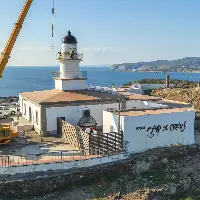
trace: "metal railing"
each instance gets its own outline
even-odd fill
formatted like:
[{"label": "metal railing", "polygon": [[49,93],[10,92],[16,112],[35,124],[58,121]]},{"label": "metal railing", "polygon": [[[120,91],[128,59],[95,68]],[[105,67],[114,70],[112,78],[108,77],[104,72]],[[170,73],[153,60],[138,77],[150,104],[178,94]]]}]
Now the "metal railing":
[{"label": "metal railing", "polygon": [[86,149],[84,150],[73,150],[57,152],[51,152],[38,154],[34,154],[14,155],[1,155],[0,158],[0,168],[5,167],[23,166],[32,165],[48,164],[53,163],[60,163],[67,162],[84,160],[101,157],[106,156],[119,154],[121,152],[113,152],[108,155],[103,155],[101,151],[97,150]]},{"label": "metal railing", "polygon": [[82,61],[83,59],[83,53],[73,53],[75,54],[71,57],[69,53],[67,51],[66,53],[58,52],[56,55],[56,59],[59,60],[65,59],[66,60],[78,60]]},{"label": "metal railing", "polygon": [[71,79],[77,79],[75,78],[80,79],[87,79],[87,71],[78,71],[80,72],[76,71],[69,71],[64,75],[59,71],[55,72],[52,73],[53,78],[58,79],[58,78]]}]

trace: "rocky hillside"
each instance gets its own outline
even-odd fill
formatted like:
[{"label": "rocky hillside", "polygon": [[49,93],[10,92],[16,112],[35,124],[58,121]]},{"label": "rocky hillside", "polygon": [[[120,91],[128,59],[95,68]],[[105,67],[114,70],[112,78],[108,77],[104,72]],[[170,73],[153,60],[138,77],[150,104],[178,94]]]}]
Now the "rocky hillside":
[{"label": "rocky hillside", "polygon": [[168,60],[160,60],[148,62],[127,63],[117,64],[113,64],[112,66],[112,70],[117,71],[148,71],[167,72],[183,72],[200,71],[200,57],[186,57],[186,58],[175,60],[170,61]]},{"label": "rocky hillside", "polygon": [[65,188],[63,191],[50,193],[44,196],[32,198],[30,197],[25,200],[40,200],[44,199],[53,200],[122,200],[193,200],[200,199],[200,150],[199,146],[193,145],[189,146],[183,146],[157,149],[142,153],[131,158],[129,162],[123,164],[118,170],[120,175],[120,171],[124,171],[125,173],[118,176],[118,178],[112,178],[113,174],[112,173],[108,173],[99,180],[95,180],[95,183],[91,185],[87,185],[87,183],[80,187],[76,186],[71,186],[71,188]]},{"label": "rocky hillside", "polygon": [[198,88],[196,83],[184,82],[184,81],[178,84],[173,87],[169,88],[163,88],[156,89],[151,92],[151,95],[159,97],[166,99],[183,102],[188,103],[192,103],[197,112],[199,112],[200,110],[200,88]]}]

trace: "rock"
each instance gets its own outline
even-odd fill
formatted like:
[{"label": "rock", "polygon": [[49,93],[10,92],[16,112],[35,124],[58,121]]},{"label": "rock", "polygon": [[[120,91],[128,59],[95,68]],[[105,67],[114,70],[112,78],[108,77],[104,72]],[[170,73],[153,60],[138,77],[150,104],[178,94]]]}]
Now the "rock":
[{"label": "rock", "polygon": [[170,161],[166,158],[163,158],[161,161],[161,163],[166,164]]},{"label": "rock", "polygon": [[151,163],[149,162],[143,161],[139,161],[135,166],[135,168],[133,169],[135,173],[140,174],[144,172],[150,171],[151,167]]},{"label": "rock", "polygon": [[184,168],[182,171],[183,173],[187,175],[191,175],[193,172],[193,168],[191,167],[186,167],[188,168]]},{"label": "rock", "polygon": [[163,167],[163,164],[159,161],[155,161],[153,164],[153,169],[159,169]]},{"label": "rock", "polygon": [[187,191],[190,189],[191,183],[191,177],[186,178],[188,179],[183,180],[183,182],[182,182],[184,190]]},{"label": "rock", "polygon": [[174,185],[172,186],[170,186],[165,193],[167,195],[172,195],[170,196],[176,195],[176,186]]},{"label": "rock", "polygon": [[176,190],[177,188],[177,195],[181,195],[186,193],[190,188],[191,184],[191,179],[189,176],[188,178],[181,180],[179,184],[178,183]]}]

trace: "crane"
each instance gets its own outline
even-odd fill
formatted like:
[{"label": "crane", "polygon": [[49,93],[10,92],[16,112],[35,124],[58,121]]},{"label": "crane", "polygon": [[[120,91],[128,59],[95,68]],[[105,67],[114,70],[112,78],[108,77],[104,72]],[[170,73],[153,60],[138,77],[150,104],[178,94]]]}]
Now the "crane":
[{"label": "crane", "polygon": [[[24,21],[33,1],[34,0],[26,0],[24,5],[19,16],[17,21],[14,25],[14,27],[12,31],[5,47],[2,53],[1,52],[0,63],[0,78],[2,78],[2,75],[10,57],[10,55],[16,41],[22,27]],[[0,144],[5,144],[9,143],[11,139],[18,136],[18,132],[15,131],[10,128],[12,127],[8,124],[0,124]],[[54,16],[54,0],[53,0],[52,17],[53,15],[52,26],[52,38],[53,36]]]},{"label": "crane", "polygon": [[[2,75],[10,57],[10,55],[16,41],[22,27],[24,21],[31,5],[33,1],[34,0],[26,0],[21,12],[16,23],[15,24],[10,36],[6,45],[2,53],[1,52],[0,63],[0,78],[2,78]],[[52,17],[53,15],[52,26],[52,36],[53,38],[53,34],[54,18],[54,0],[53,0]]]},{"label": "crane", "polygon": [[18,18],[17,22],[15,24],[10,36],[6,45],[2,53],[1,52],[0,63],[0,78],[2,78],[2,75],[5,68],[7,64],[10,57],[10,54],[12,50],[19,33],[22,27],[23,23],[25,19],[29,9],[33,1],[34,0],[26,0],[26,1]]}]

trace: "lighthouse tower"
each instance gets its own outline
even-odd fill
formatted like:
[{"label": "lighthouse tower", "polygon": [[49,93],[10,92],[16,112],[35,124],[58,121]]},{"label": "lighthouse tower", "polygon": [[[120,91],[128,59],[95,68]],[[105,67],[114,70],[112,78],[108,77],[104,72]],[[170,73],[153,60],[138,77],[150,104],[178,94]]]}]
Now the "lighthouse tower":
[{"label": "lighthouse tower", "polygon": [[68,31],[68,35],[63,38],[62,41],[61,48],[61,52],[57,52],[57,61],[60,62],[60,70],[59,72],[55,72],[53,73],[53,77],[55,81],[55,89],[66,90],[85,90],[86,88],[85,80],[87,80],[87,72],[85,71],[80,71],[79,63],[83,60],[83,54],[78,53],[77,48],[77,42],[76,37],[73,36],[70,31]]}]

